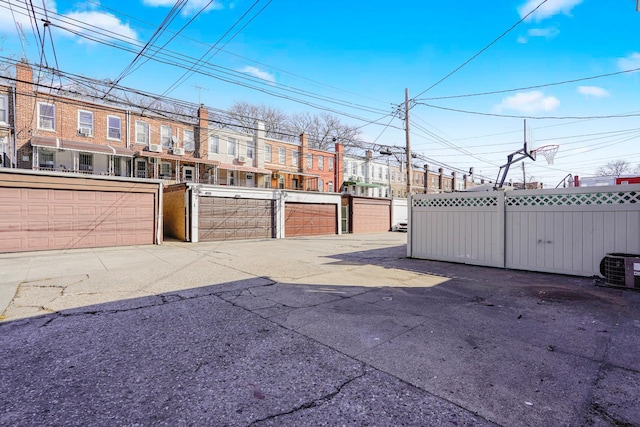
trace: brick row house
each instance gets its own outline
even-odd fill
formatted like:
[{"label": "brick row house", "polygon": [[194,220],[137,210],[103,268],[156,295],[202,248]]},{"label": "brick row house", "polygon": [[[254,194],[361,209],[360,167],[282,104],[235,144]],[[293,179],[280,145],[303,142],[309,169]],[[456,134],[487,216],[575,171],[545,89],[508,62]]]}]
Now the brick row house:
[{"label": "brick row house", "polygon": [[[333,192],[340,188],[342,173],[338,167],[342,153],[342,144],[336,142],[336,151],[332,152],[309,148],[307,135],[301,135],[299,144],[265,138],[264,125],[259,123],[254,135],[220,128],[208,120],[208,110],[201,105],[196,117],[176,118],[167,117],[137,108],[128,108],[61,95],[34,82],[33,70],[29,64],[21,62],[16,65],[15,87],[0,85],[0,143],[5,157],[4,166],[35,170],[143,178],[163,179],[169,183],[193,182],[217,185],[271,188],[311,191]],[[15,121],[12,114],[14,102],[16,114]]]}]

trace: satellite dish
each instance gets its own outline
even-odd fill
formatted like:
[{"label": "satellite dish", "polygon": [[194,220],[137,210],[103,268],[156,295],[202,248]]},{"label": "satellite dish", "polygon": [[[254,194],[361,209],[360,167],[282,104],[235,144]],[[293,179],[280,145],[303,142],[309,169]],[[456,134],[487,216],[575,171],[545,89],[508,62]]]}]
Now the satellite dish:
[{"label": "satellite dish", "polygon": [[179,141],[177,137],[173,135],[171,137],[171,142],[174,143],[178,143]]}]

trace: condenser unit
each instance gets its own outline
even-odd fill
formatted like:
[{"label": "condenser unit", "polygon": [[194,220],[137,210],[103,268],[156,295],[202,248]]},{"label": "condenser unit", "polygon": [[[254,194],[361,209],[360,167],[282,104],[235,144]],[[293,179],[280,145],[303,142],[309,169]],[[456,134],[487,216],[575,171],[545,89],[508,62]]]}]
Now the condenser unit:
[{"label": "condenser unit", "polygon": [[178,147],[174,147],[173,150],[173,154],[181,156],[185,154],[185,152],[184,148]]},{"label": "condenser unit", "polygon": [[629,288],[640,290],[640,255],[619,253],[610,253],[605,256],[602,261],[600,266],[601,272],[609,286]]},{"label": "condenser unit", "polygon": [[149,150],[150,152],[154,152],[161,153],[162,151],[162,145],[160,144],[149,144]]}]

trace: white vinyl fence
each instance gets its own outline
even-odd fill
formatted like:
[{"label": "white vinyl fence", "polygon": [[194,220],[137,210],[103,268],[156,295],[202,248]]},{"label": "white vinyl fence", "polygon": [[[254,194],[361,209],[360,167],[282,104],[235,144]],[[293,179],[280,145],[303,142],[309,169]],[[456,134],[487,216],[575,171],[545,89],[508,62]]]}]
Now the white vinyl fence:
[{"label": "white vinyl fence", "polygon": [[453,193],[438,195],[413,195],[410,200],[410,226],[407,252],[409,257],[536,271],[585,276],[598,275],[600,262],[607,253],[640,253],[640,184],[622,186],[590,187],[544,190],[495,191],[481,193]]}]

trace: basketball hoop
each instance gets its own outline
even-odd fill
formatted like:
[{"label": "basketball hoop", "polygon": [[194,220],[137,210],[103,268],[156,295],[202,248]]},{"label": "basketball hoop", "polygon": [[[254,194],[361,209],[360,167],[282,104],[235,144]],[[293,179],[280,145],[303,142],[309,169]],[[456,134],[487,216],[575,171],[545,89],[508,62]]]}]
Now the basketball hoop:
[{"label": "basketball hoop", "polygon": [[559,145],[545,145],[531,151],[534,156],[534,160],[537,156],[537,154],[542,154],[546,160],[549,165],[553,165],[554,158],[559,148]]}]

